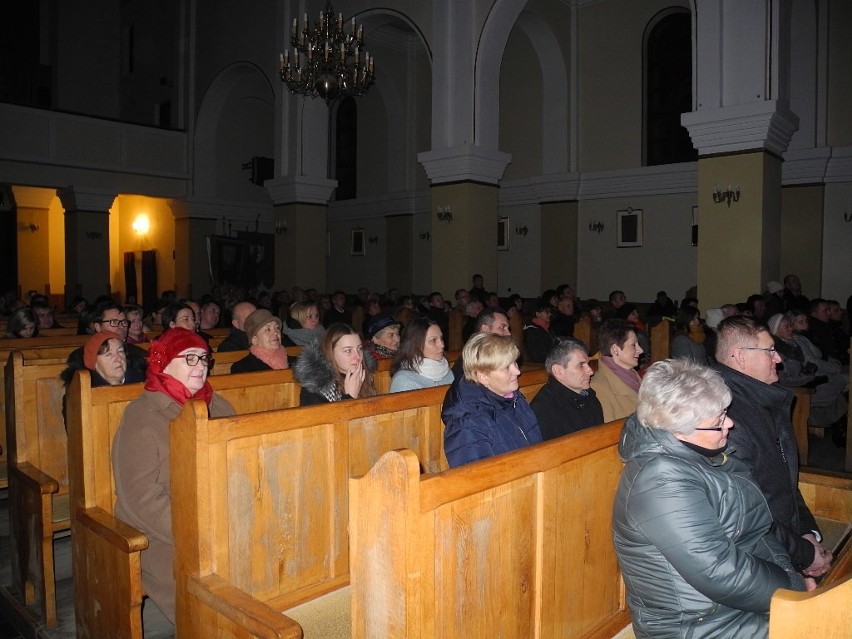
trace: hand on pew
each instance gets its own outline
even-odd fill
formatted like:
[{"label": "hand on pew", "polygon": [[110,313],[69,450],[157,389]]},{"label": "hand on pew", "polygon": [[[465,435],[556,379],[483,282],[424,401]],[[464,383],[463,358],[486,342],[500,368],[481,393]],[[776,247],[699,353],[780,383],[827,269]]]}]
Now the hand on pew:
[{"label": "hand on pew", "polygon": [[820,577],[827,573],[830,568],[833,557],[831,551],[825,549],[821,544],[817,542],[814,534],[810,533],[802,536],[815,546],[815,555],[812,564],[802,572],[809,577]]}]

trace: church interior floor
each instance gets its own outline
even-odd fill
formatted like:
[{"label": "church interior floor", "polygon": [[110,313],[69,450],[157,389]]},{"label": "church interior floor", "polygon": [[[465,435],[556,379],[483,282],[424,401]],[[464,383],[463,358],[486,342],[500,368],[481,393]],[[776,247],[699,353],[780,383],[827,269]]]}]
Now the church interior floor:
[{"label": "church interior floor", "polygon": [[[24,624],[5,597],[0,596],[0,639],[71,639],[75,637],[73,602],[73,586],[71,576],[71,549],[70,536],[66,534],[54,540],[55,566],[57,581],[57,605],[59,624],[54,630],[41,627],[32,628]],[[834,445],[829,437],[817,437],[811,434],[809,441],[810,468],[843,472],[844,450]],[[0,585],[6,591],[11,583],[10,572],[8,509],[7,490],[0,490]],[[173,629],[153,605],[145,606],[145,617],[146,639],[165,639],[173,637]]]}]

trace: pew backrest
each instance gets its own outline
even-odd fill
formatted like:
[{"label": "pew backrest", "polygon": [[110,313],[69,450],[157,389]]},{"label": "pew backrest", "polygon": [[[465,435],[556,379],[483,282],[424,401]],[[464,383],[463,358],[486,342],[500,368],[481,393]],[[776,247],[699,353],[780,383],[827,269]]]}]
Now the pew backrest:
[{"label": "pew backrest", "polygon": [[[171,427],[173,529],[178,577],[178,634],[195,637],[194,620],[207,617],[202,604],[190,590],[204,590],[209,598],[218,580],[279,612],[302,601],[345,585],[349,580],[348,507],[348,478],[364,474],[386,451],[404,447],[415,450],[424,471],[437,471],[448,467],[443,452],[443,426],[440,415],[447,386],[264,413],[211,419],[197,402],[188,403]],[[546,381],[546,374],[541,370],[522,374],[521,389],[530,399]]]},{"label": "pew backrest", "polygon": [[630,622],[611,536],[612,503],[622,466],[616,449],[623,419],[545,443],[433,475],[421,475],[416,455],[410,451],[387,452],[363,478],[350,480],[349,521],[353,639],[372,637],[432,639],[493,636],[496,627],[506,637],[610,637]]}]

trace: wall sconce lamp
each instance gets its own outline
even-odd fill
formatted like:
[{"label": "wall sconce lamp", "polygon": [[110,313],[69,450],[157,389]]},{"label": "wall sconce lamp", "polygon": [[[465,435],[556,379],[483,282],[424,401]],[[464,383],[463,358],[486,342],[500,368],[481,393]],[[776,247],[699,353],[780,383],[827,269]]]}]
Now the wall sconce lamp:
[{"label": "wall sconce lamp", "polygon": [[445,205],[443,206],[439,206],[437,212],[437,220],[451,223],[453,220],[453,215],[449,205]]},{"label": "wall sconce lamp", "polygon": [[596,232],[599,234],[604,231],[605,227],[604,223],[601,221],[594,221],[594,222],[590,220],[588,227],[591,232]]},{"label": "wall sconce lamp", "polygon": [[147,215],[143,213],[136,216],[136,217],[132,224],[132,227],[137,234],[138,235],[145,235],[149,232],[150,228],[150,223],[149,219]]},{"label": "wall sconce lamp", "polygon": [[428,232],[420,233],[419,235],[420,239],[424,240],[428,242],[431,238],[431,233],[427,231]]},{"label": "wall sconce lamp", "polygon": [[525,236],[528,234],[528,229],[526,225],[516,225],[515,229],[515,233],[518,235]]},{"label": "wall sconce lamp", "polygon": [[280,235],[287,235],[288,231],[286,221],[282,220],[276,220],[274,224],[274,230],[275,234]]},{"label": "wall sconce lamp", "polygon": [[737,202],[740,198],[740,186],[733,186],[729,184],[726,191],[722,191],[718,185],[714,186],[713,194],[713,199],[716,204],[725,203],[730,208],[732,201]]},{"label": "wall sconce lamp", "polygon": [[377,244],[378,240],[378,236],[374,235],[368,237],[368,243],[373,244]]}]

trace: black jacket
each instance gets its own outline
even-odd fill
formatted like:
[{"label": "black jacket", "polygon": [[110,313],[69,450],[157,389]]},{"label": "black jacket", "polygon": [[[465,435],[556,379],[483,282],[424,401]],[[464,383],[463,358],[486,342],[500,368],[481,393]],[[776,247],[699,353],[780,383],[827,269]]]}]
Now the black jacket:
[{"label": "black jacket", "polygon": [[527,324],[523,329],[525,349],[528,362],[536,363],[544,363],[554,343],[554,337],[551,332],[535,324]]},{"label": "black jacket", "polygon": [[798,488],[798,452],[791,421],[793,393],[779,384],[766,384],[726,366],[718,366],[718,370],[731,390],[732,401],[727,413],[735,425],[729,433],[729,445],[739,459],[747,464],[767,500],[775,522],[774,532],[789,553],[794,567],[799,570],[807,568],[814,560],[815,547],[803,535],[819,529]]},{"label": "black jacket", "polygon": [[548,381],[531,401],[530,405],[537,418],[541,431],[543,440],[548,440],[579,431],[583,429],[604,423],[602,406],[597,398],[594,390],[588,389],[588,396],[582,396],[566,387],[553,377],[549,377]]},{"label": "black jacket", "polygon": [[249,345],[247,336],[244,331],[239,330],[232,326],[229,326],[229,335],[221,342],[216,350],[218,352],[222,352],[244,350],[249,350]]}]

